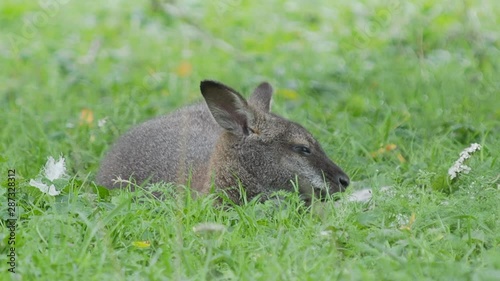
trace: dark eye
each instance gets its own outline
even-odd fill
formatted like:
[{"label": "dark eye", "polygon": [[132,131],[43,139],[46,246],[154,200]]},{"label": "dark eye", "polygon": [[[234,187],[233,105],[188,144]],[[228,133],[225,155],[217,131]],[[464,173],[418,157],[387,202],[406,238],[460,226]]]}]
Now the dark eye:
[{"label": "dark eye", "polygon": [[309,155],[311,154],[311,150],[307,147],[302,145],[295,145],[294,147],[293,145],[293,150],[304,155]]}]

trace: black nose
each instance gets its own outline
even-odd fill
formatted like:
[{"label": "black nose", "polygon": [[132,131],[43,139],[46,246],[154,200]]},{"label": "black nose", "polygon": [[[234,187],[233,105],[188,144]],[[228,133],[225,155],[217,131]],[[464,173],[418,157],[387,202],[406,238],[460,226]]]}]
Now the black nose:
[{"label": "black nose", "polygon": [[350,179],[345,175],[340,175],[338,178],[338,182],[340,187],[345,188],[343,189],[347,188],[350,183]]}]

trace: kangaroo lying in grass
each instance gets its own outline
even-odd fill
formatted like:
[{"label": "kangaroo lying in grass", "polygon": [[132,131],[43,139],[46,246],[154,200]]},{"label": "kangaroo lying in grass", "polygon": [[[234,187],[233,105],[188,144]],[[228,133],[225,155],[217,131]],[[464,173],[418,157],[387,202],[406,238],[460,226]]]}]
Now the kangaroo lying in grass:
[{"label": "kangaroo lying in grass", "polygon": [[279,190],[294,191],[293,182],[297,181],[300,194],[305,201],[310,201],[314,197],[322,199],[329,194],[342,191],[349,185],[349,178],[338,166],[329,159],[316,139],[300,125],[269,112],[273,90],[270,84],[264,82],[258,86],[247,101],[236,91],[218,82],[212,81],[202,81],[200,87],[205,103],[184,107],[170,114],[146,122],[130,130],[116,142],[103,161],[97,179],[98,183],[112,189],[121,184],[113,180],[119,177],[123,179],[133,178],[137,183],[150,182],[170,182],[185,184],[189,181],[191,188],[202,193],[208,193],[213,183],[218,190],[224,190],[230,199],[241,205],[240,183],[249,200],[262,193],[264,199],[273,192]]}]

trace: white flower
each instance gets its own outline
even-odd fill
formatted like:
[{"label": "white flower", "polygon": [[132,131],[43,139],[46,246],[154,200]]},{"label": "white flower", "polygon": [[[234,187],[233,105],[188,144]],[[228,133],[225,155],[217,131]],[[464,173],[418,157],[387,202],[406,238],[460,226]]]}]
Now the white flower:
[{"label": "white flower", "polygon": [[45,177],[51,181],[52,181],[56,179],[62,178],[67,175],[66,174],[65,160],[61,155],[57,163],[55,160],[52,156],[50,156],[44,168]]},{"label": "white flower", "polygon": [[53,184],[49,186],[46,184],[45,184],[38,180],[35,180],[31,179],[29,183],[32,186],[37,188],[42,192],[49,195],[54,196],[59,195],[60,193],[60,192],[56,190],[55,186]]},{"label": "white flower", "polygon": [[51,182],[57,179],[60,179],[66,177],[66,172],[65,159],[61,156],[57,162],[53,157],[50,156],[44,167],[41,172],[42,175],[37,177],[37,179],[31,179],[29,183],[32,186],[38,188],[42,192],[49,195],[54,196],[59,195],[60,191],[56,190],[54,183],[49,185],[42,182],[43,177]]},{"label": "white flower", "polygon": [[193,227],[193,231],[196,233],[212,233],[223,232],[226,230],[226,226],[222,225],[223,224],[206,222],[204,223],[200,223]]},{"label": "white flower", "polygon": [[322,230],[324,231],[320,231],[319,235],[322,237],[331,237],[333,233],[333,231],[331,230]]},{"label": "white flower", "polygon": [[464,164],[463,163],[466,159],[470,158],[471,154],[481,149],[481,145],[476,143],[472,143],[470,146],[462,151],[458,160],[454,163],[452,167],[450,167],[448,171],[448,175],[449,175],[451,180],[457,177],[460,173],[464,173],[467,174],[470,172],[471,168]]},{"label": "white flower", "polygon": [[410,220],[410,219],[407,215],[399,214],[401,213],[397,214],[396,215],[396,222],[399,228],[400,227],[401,227],[408,224]]},{"label": "white flower", "polygon": [[97,123],[99,128],[100,128],[104,127],[107,121],[107,118],[105,118],[98,120],[98,121]]}]

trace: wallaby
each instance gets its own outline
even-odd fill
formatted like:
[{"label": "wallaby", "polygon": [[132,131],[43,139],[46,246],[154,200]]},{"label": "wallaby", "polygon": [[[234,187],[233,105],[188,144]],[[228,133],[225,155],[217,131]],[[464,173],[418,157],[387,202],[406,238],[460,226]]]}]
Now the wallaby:
[{"label": "wallaby", "polygon": [[313,197],[324,199],[326,195],[345,190],[349,183],[349,177],[334,163],[329,159],[316,139],[299,124],[292,122],[270,112],[273,89],[268,82],[261,83],[255,90],[247,102],[238,92],[218,82],[206,80],[201,82],[200,87],[205,103],[184,107],[171,114],[154,119],[137,126],[125,134],[116,142],[103,161],[97,179],[98,183],[109,188],[113,188],[121,185],[113,179],[119,177],[123,179],[133,178],[137,183],[150,182],[171,182],[179,184],[190,183],[191,188],[202,193],[208,193],[213,184],[217,190],[223,190],[231,200],[238,204],[242,203],[240,190],[244,190],[249,201],[260,193],[265,200],[273,192],[279,190],[294,191],[294,182],[296,182],[302,199],[309,202]]}]

